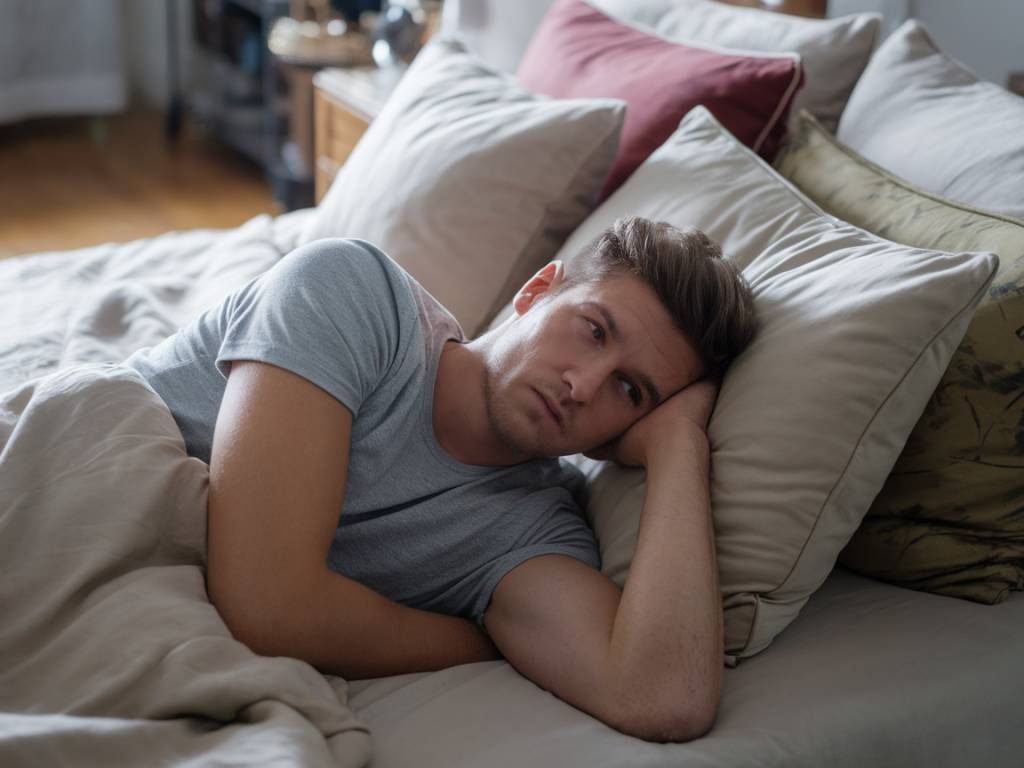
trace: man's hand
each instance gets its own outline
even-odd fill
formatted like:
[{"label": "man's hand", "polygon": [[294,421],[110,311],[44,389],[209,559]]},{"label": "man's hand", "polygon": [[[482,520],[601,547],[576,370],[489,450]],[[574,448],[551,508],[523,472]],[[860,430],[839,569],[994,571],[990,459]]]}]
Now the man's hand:
[{"label": "man's hand", "polygon": [[646,467],[656,447],[678,437],[680,433],[690,429],[698,430],[701,435],[705,434],[720,386],[720,379],[704,378],[690,384],[661,403],[653,410],[638,420],[620,436],[583,454],[589,458],[599,460],[610,460],[624,466],[637,467]]}]

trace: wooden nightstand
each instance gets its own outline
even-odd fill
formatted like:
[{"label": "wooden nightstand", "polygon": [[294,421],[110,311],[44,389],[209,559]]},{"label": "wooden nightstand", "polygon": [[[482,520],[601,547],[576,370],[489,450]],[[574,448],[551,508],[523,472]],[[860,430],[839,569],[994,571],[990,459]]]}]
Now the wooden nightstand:
[{"label": "wooden nightstand", "polygon": [[358,141],[387,100],[404,71],[399,68],[356,67],[352,68],[330,68],[322,70],[314,76],[315,200],[319,202]]}]

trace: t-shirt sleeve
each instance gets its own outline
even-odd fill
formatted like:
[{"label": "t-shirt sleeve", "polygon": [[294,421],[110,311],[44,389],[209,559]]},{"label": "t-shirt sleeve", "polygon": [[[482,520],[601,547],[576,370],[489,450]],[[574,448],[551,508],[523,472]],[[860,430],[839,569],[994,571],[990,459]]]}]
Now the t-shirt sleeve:
[{"label": "t-shirt sleeve", "polygon": [[497,585],[508,572],[530,558],[546,554],[564,554],[575,558],[597,570],[601,569],[602,564],[600,552],[593,532],[577,504],[570,499],[557,503],[530,531],[526,541],[516,548],[491,562],[479,584],[475,602],[471,614],[478,626],[486,632],[483,619]]},{"label": "t-shirt sleeve", "polygon": [[253,360],[272,364],[296,373],[327,391],[357,416],[360,406],[379,384],[399,352],[401,337],[400,307],[410,305],[409,301],[400,301],[395,294],[403,288],[395,272],[388,268],[387,256],[367,242],[354,239],[333,238],[314,241],[289,253],[270,269],[233,294],[222,310],[222,337],[215,362],[218,371],[227,379],[231,360]]}]

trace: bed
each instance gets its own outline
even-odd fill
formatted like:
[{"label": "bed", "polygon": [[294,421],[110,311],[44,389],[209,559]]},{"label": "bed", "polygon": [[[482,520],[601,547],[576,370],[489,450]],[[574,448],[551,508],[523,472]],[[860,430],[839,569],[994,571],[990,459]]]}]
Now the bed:
[{"label": "bed", "polygon": [[[284,764],[364,766],[592,766],[1018,766],[1024,745],[1024,669],[1014,637],[1024,630],[1024,475],[1017,410],[1024,387],[1024,186],[1024,139],[986,141],[1024,123],[1021,101],[948,59],[914,21],[880,42],[875,15],[791,26],[764,11],[719,8],[707,0],[601,1],[592,6],[673,57],[681,39],[712,65],[734,67],[738,48],[758,52],[759,99],[774,88],[775,98],[731,126],[728,108],[670,104],[668,124],[625,128],[622,104],[605,94],[554,93],[540,106],[502,79],[501,109],[531,110],[522,137],[479,125],[488,138],[459,156],[458,143],[411,158],[403,144],[446,133],[396,128],[480,103],[486,68],[519,75],[539,92],[575,86],[544,79],[548,71],[571,71],[572,61],[545,68],[536,30],[552,36],[610,23],[576,0],[526,3],[450,2],[445,8],[444,36],[408,80],[478,84],[462,103],[455,88],[398,92],[317,208],[253,219],[235,230],[200,230],[0,262],[0,552],[7,574],[0,595],[0,764]],[[360,236],[383,244],[458,316],[466,331],[490,328],[508,312],[509,287],[564,250],[578,247],[611,218],[628,211],[701,224],[756,278],[764,307],[818,293],[812,324],[741,361],[727,376],[713,423],[714,510],[727,623],[723,696],[712,731],[688,743],[652,743],[620,733],[531,682],[505,660],[361,681],[324,676],[297,660],[259,658],[232,641],[202,590],[205,464],[187,457],[158,397],[118,364],[136,350],[159,341],[306,241],[323,236]],[[635,542],[643,475],[574,457],[588,477],[588,512],[608,575],[623,585]],[[764,367],[759,356],[788,356],[790,370],[821,360],[820,380],[796,410],[750,420],[794,381]],[[479,196],[475,261],[453,241],[439,199],[458,198],[461,183]],[[963,418],[986,437],[932,471],[924,466]],[[871,416],[848,427],[815,410],[839,398],[845,385]],[[906,145],[916,116],[932,127],[931,145],[949,159],[949,169]],[[774,420],[800,424],[803,453],[771,443]],[[624,142],[648,152],[606,186]],[[837,342],[863,363],[861,380],[826,351]],[[455,264],[468,276],[461,289],[437,277]],[[399,172],[422,178],[397,193],[385,180]],[[815,338],[818,327],[861,329],[861,333]],[[987,125],[957,123],[982,103]],[[755,502],[764,519],[760,531],[744,522]],[[825,487],[806,518],[798,500]],[[515,257],[487,251],[487,239],[500,241]],[[350,188],[373,169],[384,181]],[[860,278],[864,296],[843,304]],[[537,136],[560,151],[545,156]],[[416,243],[437,260],[417,260]],[[501,194],[529,195],[536,207]],[[740,474],[761,461],[765,474]]]}]

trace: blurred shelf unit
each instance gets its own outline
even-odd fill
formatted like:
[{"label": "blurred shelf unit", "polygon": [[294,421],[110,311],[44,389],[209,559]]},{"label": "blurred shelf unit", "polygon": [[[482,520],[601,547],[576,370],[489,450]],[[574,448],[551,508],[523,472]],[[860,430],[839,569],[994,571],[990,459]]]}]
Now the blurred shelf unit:
[{"label": "blurred shelf unit", "polygon": [[274,20],[289,13],[289,0],[193,0],[193,34],[199,56],[195,64],[196,75],[187,97],[189,114],[215,136],[261,165],[272,184],[275,198],[287,208],[292,209],[312,204],[313,177],[309,171],[287,167],[280,149],[287,138],[290,106],[287,80],[279,70],[267,48],[267,37]]}]

